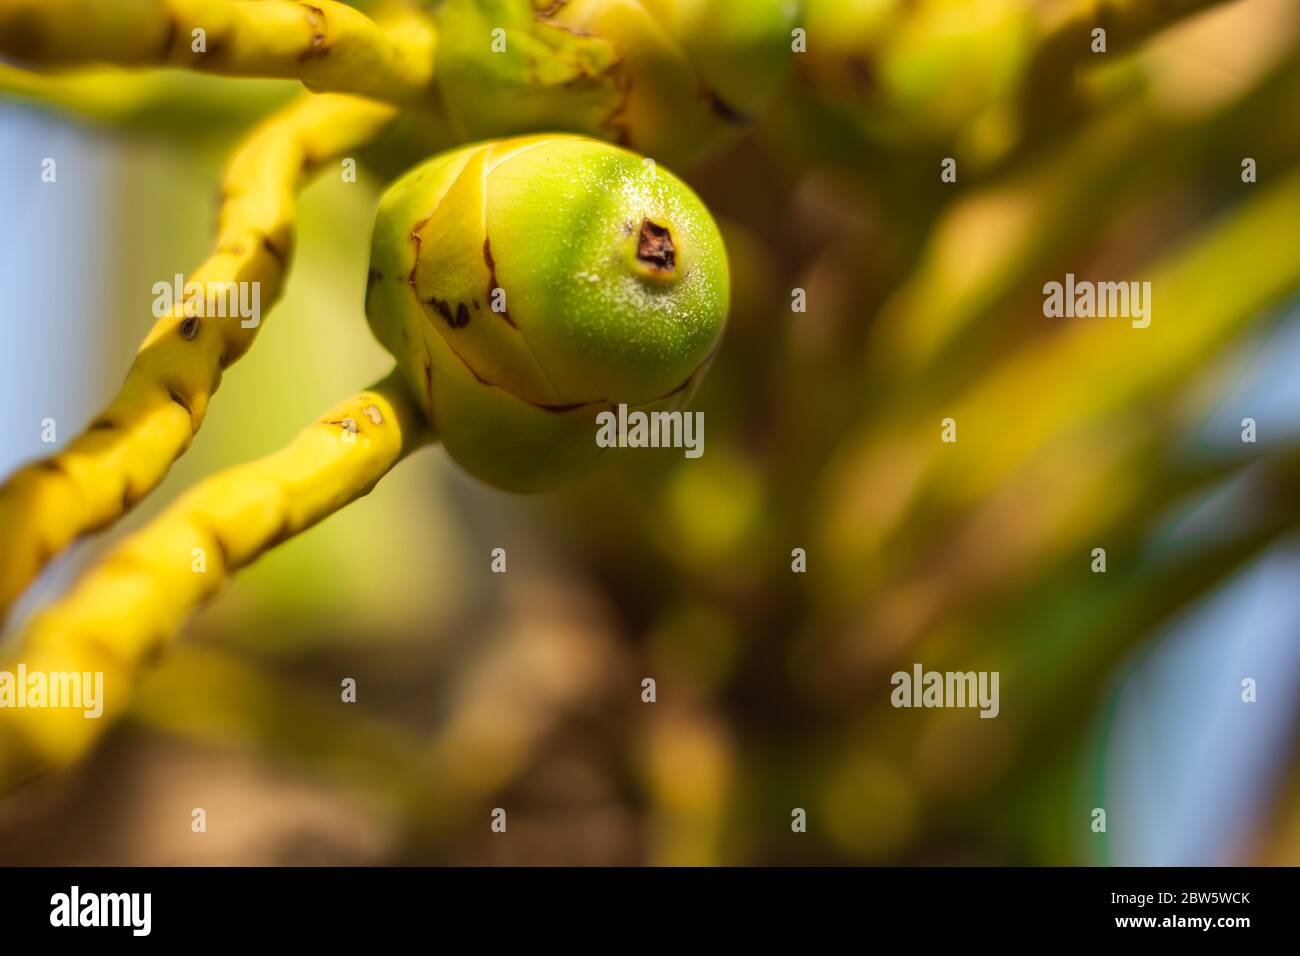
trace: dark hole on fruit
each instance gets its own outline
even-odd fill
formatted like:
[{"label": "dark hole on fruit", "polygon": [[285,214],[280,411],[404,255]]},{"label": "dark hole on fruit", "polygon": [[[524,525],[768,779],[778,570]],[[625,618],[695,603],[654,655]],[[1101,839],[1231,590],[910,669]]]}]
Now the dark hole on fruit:
[{"label": "dark hole on fruit", "polygon": [[675,249],[669,229],[643,218],[640,229],[637,252],[637,259],[654,269],[670,274],[675,268]]}]

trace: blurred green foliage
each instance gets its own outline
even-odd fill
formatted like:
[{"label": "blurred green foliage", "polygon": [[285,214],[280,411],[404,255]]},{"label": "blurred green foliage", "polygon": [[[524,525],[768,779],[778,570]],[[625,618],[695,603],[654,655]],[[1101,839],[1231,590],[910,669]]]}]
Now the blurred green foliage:
[{"label": "blurred green foliage", "polygon": [[[1100,863],[1107,849],[1087,828],[1104,768],[1103,722],[1117,668],[1155,629],[1296,526],[1300,447],[1246,446],[1236,455],[1186,447],[1231,360],[1294,301],[1300,278],[1300,11],[1292,2],[1110,4],[1108,53],[1091,53],[1087,3],[810,1],[806,47],[776,106],[740,145],[685,174],[723,224],[736,289],[727,340],[696,402],[707,420],[706,455],[691,462],[672,451],[615,453],[600,474],[547,498],[515,499],[475,486],[433,452],[407,463],[372,496],[267,558],[193,624],[192,641],[152,677],[123,736],[167,772],[177,758],[149,743],[164,732],[207,754],[235,754],[266,775],[250,799],[271,802],[279,774],[306,777],[341,801],[362,800],[368,837],[334,841],[327,858],[354,861],[759,863],[786,862]],[[378,189],[429,145],[415,118],[374,149],[360,188],[326,179],[305,194],[295,273],[258,346],[233,373],[202,434],[160,493],[164,501],[201,474],[274,448],[317,410],[386,365],[362,318],[367,236]],[[210,233],[206,197],[227,134],[264,112],[293,86],[171,76],[121,77],[90,98],[71,76],[38,96],[136,135],[124,144],[119,286],[105,293],[103,319],[139,314],[150,282],[199,257]],[[965,711],[897,711],[888,706],[889,674],[916,661],[933,669],[1000,670],[1005,705],[997,721]],[[1153,325],[1043,319],[1042,285],[1069,272],[1093,279],[1149,279],[1155,300]],[[1251,481],[1254,508],[1228,529],[1154,547],[1171,514],[1232,481]],[[1295,863],[1300,849],[1296,767],[1245,859]],[[116,746],[74,782],[92,791],[120,784],[128,747]],[[487,812],[510,807],[512,848],[490,842]],[[340,711],[338,682],[358,678],[359,704]],[[487,575],[491,548],[508,549],[509,573]],[[262,835],[273,842],[318,825],[299,821]],[[1089,572],[1094,546],[1108,549],[1107,574]],[[952,416],[960,440],[940,443],[940,420]],[[794,807],[808,810],[808,833],[790,832]],[[1259,183],[1241,182],[1244,156],[1258,161]],[[159,216],[174,224],[164,238],[140,224]],[[643,677],[657,679],[657,703],[641,702]],[[807,550],[807,573],[791,573],[793,548]],[[957,159],[957,182],[940,181],[944,158]],[[807,312],[791,311],[791,290],[806,290]],[[124,355],[143,328],[120,326]],[[227,861],[265,859],[236,846]],[[288,847],[276,860],[317,859]]]}]

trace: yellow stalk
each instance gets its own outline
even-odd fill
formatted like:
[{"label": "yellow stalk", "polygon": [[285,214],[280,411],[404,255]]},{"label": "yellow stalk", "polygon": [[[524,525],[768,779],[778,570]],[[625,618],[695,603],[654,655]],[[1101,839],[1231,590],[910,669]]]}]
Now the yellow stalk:
[{"label": "yellow stalk", "polygon": [[233,573],[281,542],[305,530],[365,494],[403,457],[434,438],[395,371],[380,383],[345,400],[320,417],[283,449],[257,461],[234,467],[200,482],[144,528],[129,537],[86,573],[66,597],[35,616],[6,655],[0,674],[59,674],[102,675],[102,717],[86,717],[82,707],[0,707],[0,790],[40,768],[75,761],[128,706],[138,674],[167,648],[177,630],[195,608],[218,593]]},{"label": "yellow stalk", "polygon": [[298,79],[313,90],[370,96],[406,104],[423,98],[432,82],[436,42],[431,20],[412,12],[402,13],[380,25],[354,8],[329,0],[257,0],[0,0],[0,53],[29,63],[61,66],[103,63],[137,67],[174,67],[233,76]]},{"label": "yellow stalk", "polygon": [[[186,318],[182,303],[158,320],[141,347],[117,396],[87,429],[58,454],[23,467],[0,487],[0,618],[48,559],[81,535],[111,524],[158,484],[201,426],[209,399],[219,385],[223,370],[249,348],[261,324],[237,318]],[[348,96],[306,96],[259,127],[236,153],[225,176],[216,251],[186,281],[197,283],[257,283],[263,310],[278,297],[292,248],[295,195],[306,172],[372,139],[397,112],[394,108]]]}]

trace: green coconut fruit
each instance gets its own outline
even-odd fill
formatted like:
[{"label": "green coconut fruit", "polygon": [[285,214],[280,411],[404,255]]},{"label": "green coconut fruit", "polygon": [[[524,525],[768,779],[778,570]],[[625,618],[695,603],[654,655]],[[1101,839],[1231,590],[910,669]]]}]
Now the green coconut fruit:
[{"label": "green coconut fruit", "polygon": [[526,492],[549,489],[589,470],[599,458],[596,415],[626,405],[629,410],[672,411],[685,405],[701,378],[723,333],[729,298],[728,268],[722,238],[706,207],[688,187],[667,171],[622,148],[574,135],[543,135],[476,144],[444,153],[415,168],[392,185],[381,201],[374,232],[366,308],[373,333],[393,355],[447,452],[469,473],[503,490]]}]

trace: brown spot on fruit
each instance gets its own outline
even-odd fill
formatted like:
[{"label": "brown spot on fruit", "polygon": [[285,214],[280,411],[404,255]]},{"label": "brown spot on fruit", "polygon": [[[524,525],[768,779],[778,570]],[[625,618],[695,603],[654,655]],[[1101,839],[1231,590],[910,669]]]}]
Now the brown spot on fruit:
[{"label": "brown spot on fruit", "polygon": [[[496,291],[500,288],[497,280],[495,262],[491,252],[490,237],[485,236],[483,251],[484,260],[488,270],[487,298],[488,302],[496,302]],[[498,312],[511,327],[518,328],[510,314],[508,308],[504,308]],[[493,312],[499,311],[493,308]]]},{"label": "brown spot on fruit", "polygon": [[448,326],[454,329],[462,328],[469,323],[470,317],[468,309],[464,303],[460,303],[454,311],[448,301],[435,298],[431,298],[425,303],[445,321]]},{"label": "brown spot on fruit", "polygon": [[182,338],[187,341],[193,340],[197,336],[199,329],[199,319],[196,317],[189,317],[182,322],[179,328],[179,332]]},{"label": "brown spot on fruit", "polygon": [[667,276],[675,272],[676,252],[670,230],[646,218],[641,223],[636,256],[638,260],[657,272]]}]

